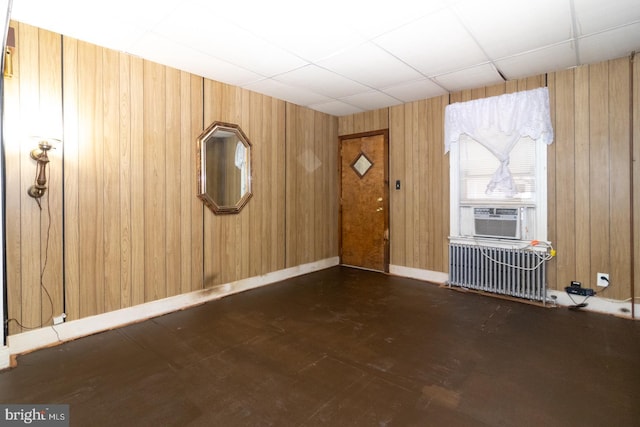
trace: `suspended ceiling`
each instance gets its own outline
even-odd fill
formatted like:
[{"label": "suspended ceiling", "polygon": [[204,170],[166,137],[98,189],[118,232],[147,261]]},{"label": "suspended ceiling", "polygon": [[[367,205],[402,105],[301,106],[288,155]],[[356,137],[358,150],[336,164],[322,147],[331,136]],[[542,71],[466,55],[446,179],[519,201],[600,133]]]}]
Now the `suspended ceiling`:
[{"label": "suspended ceiling", "polygon": [[87,0],[13,0],[11,19],[143,58],[211,79],[248,89],[333,115],[340,116],[404,103],[457,91],[630,55],[640,49],[640,0],[397,0],[393,1],[329,0],[310,2],[298,0],[236,0],[232,1],[190,0],[112,0],[99,2]]}]

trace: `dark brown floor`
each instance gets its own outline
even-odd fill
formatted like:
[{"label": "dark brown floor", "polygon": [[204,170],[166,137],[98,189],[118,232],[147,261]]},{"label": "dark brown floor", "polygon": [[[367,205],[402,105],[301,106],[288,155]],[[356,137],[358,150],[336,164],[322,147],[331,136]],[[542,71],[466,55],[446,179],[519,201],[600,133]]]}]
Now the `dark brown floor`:
[{"label": "dark brown floor", "polygon": [[306,425],[355,426],[640,426],[640,323],[594,313],[539,307],[445,289],[417,281],[339,266],[193,308],[22,356],[17,368],[0,373],[0,403],[70,403],[71,425],[165,426]]}]

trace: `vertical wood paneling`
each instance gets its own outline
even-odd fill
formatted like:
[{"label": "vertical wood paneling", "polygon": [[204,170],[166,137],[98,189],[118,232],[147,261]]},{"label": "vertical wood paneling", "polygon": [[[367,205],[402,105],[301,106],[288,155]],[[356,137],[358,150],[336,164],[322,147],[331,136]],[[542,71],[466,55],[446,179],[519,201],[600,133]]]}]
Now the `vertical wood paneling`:
[{"label": "vertical wood paneling", "polygon": [[78,114],[79,162],[77,166],[79,171],[78,181],[79,189],[78,215],[80,240],[79,245],[80,282],[79,316],[84,317],[104,312],[104,246],[104,203],[102,190],[104,186],[103,139],[104,114],[102,49],[84,42],[78,42]]},{"label": "vertical wood paneling", "polygon": [[444,136],[442,123],[444,123],[444,112],[446,97],[437,97],[427,100],[427,118],[426,122],[428,127],[426,138],[428,146],[428,181],[423,183],[423,187],[431,188],[425,209],[428,213],[429,220],[428,224],[429,230],[429,253],[425,262],[428,270],[441,271],[447,268],[448,260],[447,251],[443,250],[448,243],[447,238],[449,231],[449,185],[442,185],[449,182],[448,156],[445,157],[443,147]]},{"label": "vertical wood paneling", "polygon": [[[121,234],[120,207],[120,181],[121,173],[120,150],[120,102],[106,102],[104,108],[104,132],[102,160],[104,167],[103,205],[105,210],[104,233],[104,263],[105,311],[111,311],[121,307],[121,257],[122,249],[120,241]],[[119,100],[120,88],[120,71],[119,56],[117,52],[109,50],[102,50],[103,59],[104,77],[103,96],[105,100]]]},{"label": "vertical wood paneling", "polygon": [[[558,265],[551,271],[559,271],[555,282],[569,284],[572,280],[576,280],[575,238],[576,234],[575,215],[575,167],[551,168],[548,181],[562,190],[553,194],[549,193],[549,201],[556,197],[561,199],[553,202],[557,209],[548,209],[548,222],[555,225],[554,233],[549,233],[551,240],[555,242],[555,247],[559,254],[555,261]],[[566,165],[572,165],[575,154],[575,126],[574,69],[555,74],[550,80],[550,90],[554,95],[554,141],[556,162]]]},{"label": "vertical wood paneling", "polygon": [[[295,159],[299,154],[297,151],[298,144],[294,143],[298,140],[298,136],[294,136],[297,129],[297,118],[295,115],[297,109],[295,105],[287,103],[286,108],[286,141],[285,166],[287,173],[286,179],[285,206],[286,211],[285,216],[285,225],[288,229],[297,229],[297,222],[298,214],[297,210],[298,204],[289,202],[290,195],[295,194],[299,194],[298,181],[299,173],[297,173]],[[297,238],[291,238],[287,231],[287,239],[285,243],[286,250],[285,257],[285,266],[295,265],[295,257],[298,251],[298,243]]]},{"label": "vertical wood paneling", "polygon": [[338,117],[338,130],[339,136],[343,136],[348,135],[373,131],[380,130],[385,130],[389,128],[389,114],[390,108],[384,108],[346,116]]},{"label": "vertical wood paneling", "polygon": [[64,176],[65,208],[64,224],[65,232],[64,258],[65,262],[65,291],[66,313],[68,320],[78,319],[80,315],[80,261],[78,248],[80,240],[79,229],[79,171],[77,165],[79,161],[79,116],[77,106],[77,100],[79,95],[78,72],[78,41],[70,38],[63,38],[63,67],[66,71],[64,75],[64,94],[65,98],[64,109],[64,162],[65,172]]},{"label": "vertical wood paneling", "polygon": [[[440,240],[442,241],[441,250],[443,254],[442,259],[443,264],[442,268],[435,269],[438,271],[448,271],[449,256],[448,255],[448,239],[450,227],[450,163],[448,152],[442,159],[443,168],[441,178],[441,189],[443,201],[441,206],[440,213],[442,227]],[[448,96],[440,96],[439,107],[437,112],[438,118],[434,123],[444,123],[444,117],[446,105],[448,105]],[[444,126],[435,126],[434,131],[435,135],[433,140],[444,141]]]},{"label": "vertical wood paneling", "polygon": [[286,140],[287,125],[286,124],[287,106],[288,104],[280,100],[272,99],[271,103],[274,113],[271,125],[271,155],[269,163],[271,166],[270,183],[274,189],[273,198],[269,207],[269,213],[275,217],[271,222],[271,226],[273,239],[271,242],[271,250],[276,252],[274,263],[268,271],[273,271],[286,267],[287,263],[287,230],[286,226],[287,214],[287,206],[286,197],[288,185],[287,173]]},{"label": "vertical wood paneling", "polygon": [[[248,257],[251,261],[249,276],[256,276],[260,274],[263,269],[263,262],[268,262],[268,259],[263,258],[263,248],[262,239],[265,237],[262,232],[262,217],[257,213],[265,211],[264,203],[267,198],[264,171],[265,171],[264,162],[252,162],[252,182],[255,182],[254,195],[251,201],[251,209],[249,217],[249,228],[258,232],[260,236],[254,244],[248,245],[249,253]],[[252,145],[252,156],[256,158],[264,158],[266,154],[261,151],[265,148],[265,142],[263,136],[263,126],[262,95],[255,93],[247,92],[248,99],[246,107],[251,111],[256,112],[256,114],[250,114],[248,118],[248,126],[243,127],[245,133],[256,135],[261,144]]]},{"label": "vertical wood paneling", "polygon": [[[404,224],[404,209],[406,197],[406,193],[403,189],[406,184],[405,177],[404,161],[405,119],[405,110],[404,106],[395,106],[390,108],[389,162],[390,170],[390,219],[390,264],[395,265],[404,265],[405,259],[405,244],[406,236]],[[395,190],[395,182],[400,180],[401,190]]]},{"label": "vertical wood paneling", "polygon": [[132,272],[131,305],[141,304],[146,301],[145,296],[145,283],[147,279],[145,273],[145,249],[148,244],[145,238],[145,200],[144,196],[146,185],[144,165],[146,161],[145,156],[144,131],[144,61],[139,58],[131,58],[130,78],[131,124],[131,201],[131,268]]},{"label": "vertical wood paneling", "polygon": [[[222,252],[226,249],[224,244],[220,243],[217,248],[214,243],[223,241],[221,218],[215,216],[206,208],[203,213],[204,231],[203,241],[204,273],[204,287],[210,287],[219,284],[224,283],[221,270],[222,260]],[[203,89],[204,97],[203,106],[204,128],[208,127],[212,122],[217,120],[224,121],[222,107],[222,83],[205,80]]]},{"label": "vertical wood paneling", "polygon": [[167,286],[165,256],[166,238],[166,174],[165,170],[166,160],[166,138],[165,129],[166,109],[166,71],[164,67],[157,64],[145,61],[143,81],[144,92],[143,97],[144,107],[143,128],[144,178],[145,182],[144,197],[145,251],[144,255],[145,265],[145,300],[149,301],[167,297]]},{"label": "vertical wood paneling", "polygon": [[29,151],[35,147],[34,141],[27,135],[34,130],[26,128],[28,123],[38,122],[39,118],[39,108],[38,37],[38,29],[21,25],[19,29],[21,44],[21,49],[25,49],[27,54],[20,58],[21,65],[20,90],[20,113],[23,126],[21,138],[21,181],[25,183],[20,194],[21,200],[21,230],[24,232],[21,237],[21,258],[20,263],[22,267],[20,296],[22,306],[31,305],[30,310],[24,310],[19,320],[25,327],[37,327],[43,322],[42,315],[42,292],[39,278],[41,263],[40,243],[42,235],[41,218],[41,213],[34,201],[26,193],[26,189],[33,184],[35,175],[35,163],[29,156]]},{"label": "vertical wood paneling", "polygon": [[[42,287],[47,289],[41,289],[42,310],[41,317],[44,324],[51,322],[52,317],[63,313],[62,258],[62,151],[63,147],[58,143],[54,150],[50,150],[50,161],[47,168],[47,184],[50,190],[44,195],[46,209],[44,204],[41,218],[40,251],[40,271],[42,271]],[[39,30],[39,99],[40,109],[39,116],[42,136],[55,138],[62,141],[62,109],[61,40],[60,35],[44,30]]]},{"label": "vertical wood paneling", "polygon": [[610,228],[609,242],[610,270],[603,272],[610,273],[610,279],[615,286],[610,287],[607,297],[617,299],[626,299],[630,297],[629,285],[631,274],[632,262],[626,262],[632,250],[632,200],[631,178],[632,164],[630,161],[631,147],[631,70],[629,58],[621,58],[609,62],[608,92],[609,96],[609,159],[610,163],[609,196],[610,216],[609,220]]},{"label": "vertical wood paneling", "polygon": [[419,231],[415,226],[414,219],[416,199],[419,196],[413,184],[418,182],[416,176],[418,172],[414,167],[413,159],[418,156],[414,155],[414,143],[417,147],[417,137],[414,130],[418,127],[416,120],[417,113],[414,114],[414,109],[417,109],[418,102],[405,104],[404,119],[404,129],[405,141],[403,154],[404,158],[403,164],[405,169],[404,186],[407,196],[405,200],[404,223],[406,236],[404,252],[406,265],[412,267],[416,266],[415,254],[417,249],[414,242]]},{"label": "vertical wood paneling", "polygon": [[631,199],[631,166],[629,153],[631,149],[630,127],[631,121],[631,69],[628,57],[581,67],[571,70],[550,74],[548,80],[555,99],[554,118],[556,163],[548,165],[557,190],[554,206],[550,205],[550,226],[554,231],[551,237],[558,250],[558,256],[548,276],[550,286],[560,290],[571,280],[578,280],[588,287],[595,288],[596,272],[610,273],[612,286],[602,291],[606,297],[622,300],[629,298],[632,274]]},{"label": "vertical wood paneling", "polygon": [[[286,111],[286,234],[286,266],[290,267],[323,259],[323,247],[331,245],[321,240],[333,241],[337,239],[337,227],[336,214],[328,211],[329,207],[335,210],[336,205],[330,201],[337,193],[329,194],[323,192],[320,181],[324,179],[330,180],[332,189],[336,187],[338,177],[337,158],[337,118],[324,116],[324,114],[291,104],[287,104]],[[328,151],[324,145],[335,147]],[[326,134],[321,129],[327,129],[331,132]],[[330,256],[338,256],[335,252]],[[329,169],[323,169],[325,164]]]},{"label": "vertical wood paneling", "polygon": [[[187,192],[192,196],[195,186],[195,162],[188,147],[184,149],[187,159],[180,161],[183,142],[190,145],[192,140],[190,108],[186,107],[186,121],[182,121],[182,96],[187,97],[186,105],[190,107],[191,81],[188,75],[186,93],[182,94],[181,75],[177,71],[65,38],[65,68],[69,77],[65,86],[65,132],[67,141],[65,191],[68,196],[65,234],[67,315],[70,319],[130,306],[181,292],[183,258],[202,266],[197,243],[184,254],[182,239],[191,239],[192,213],[182,214],[180,178],[183,174],[193,184]],[[193,272],[188,268],[187,288],[192,289],[191,277]],[[197,123],[197,134],[201,131],[201,113]],[[196,98],[201,98],[201,88],[196,85]],[[166,185],[166,176],[178,177]],[[201,286],[201,279],[195,279],[193,287]],[[157,99],[165,99],[159,107],[154,104]],[[190,231],[184,236],[181,232],[182,226]],[[196,267],[197,272],[201,277],[201,267]],[[194,227],[201,232],[201,223]]]},{"label": "vertical wood paneling", "polygon": [[132,185],[131,172],[131,132],[132,112],[130,76],[131,72],[131,61],[128,55],[121,53],[119,57],[119,67],[118,71],[119,81],[119,132],[117,144],[119,145],[119,166],[120,170],[119,183],[119,201],[118,199],[120,226],[119,232],[120,248],[120,307],[131,307],[132,291],[132,252],[131,191]]},{"label": "vertical wood paneling", "polygon": [[[205,250],[204,254],[205,286],[209,286],[226,283],[239,277],[240,269],[240,258],[242,251],[240,243],[236,241],[237,230],[243,225],[238,217],[248,214],[246,210],[237,215],[215,216],[208,208],[204,213],[205,218],[204,233]],[[241,125],[240,120],[242,113],[242,104],[241,91],[231,86],[216,82],[205,80],[204,93],[204,124],[205,128],[215,121],[222,121]],[[252,136],[247,135],[251,141]]]},{"label": "vertical wood paneling", "polygon": [[[14,77],[4,80],[3,120],[5,168],[5,233],[6,245],[5,249],[6,265],[7,297],[7,315],[9,320],[9,335],[23,331],[13,319],[22,322],[22,314],[27,308],[23,309],[22,298],[22,247],[29,242],[22,242],[22,235],[27,239],[32,236],[26,229],[23,233],[21,214],[23,192],[27,190],[26,184],[22,180],[22,157],[28,155],[25,139],[25,133],[21,128],[22,119],[21,96],[21,62],[28,66],[27,60],[15,55],[14,60]],[[12,22],[11,26],[15,27],[16,45],[21,50],[25,45],[22,41],[22,24]],[[33,175],[29,178],[33,180]]]},{"label": "vertical wood paneling", "polygon": [[608,63],[605,62],[590,66],[590,77],[589,81],[590,91],[589,107],[590,175],[590,221],[591,247],[590,260],[591,264],[590,277],[595,277],[598,271],[607,273],[611,268],[609,255],[610,245],[610,192],[609,183],[611,174],[609,136],[609,101],[608,86],[609,74]]},{"label": "vertical wood paneling", "polygon": [[427,132],[431,130],[432,123],[428,122],[429,112],[429,100],[417,102],[416,116],[414,122],[417,126],[417,146],[414,146],[414,162],[417,178],[415,185],[414,199],[418,202],[414,207],[414,222],[419,232],[415,233],[413,240],[413,244],[416,248],[415,266],[428,266],[433,262],[434,236],[433,231],[436,218],[429,213],[432,201],[438,192],[426,187],[429,183],[438,182],[431,177],[435,170],[431,167],[433,156],[431,150],[431,142]]},{"label": "vertical wood paneling", "polygon": [[[589,284],[590,268],[591,236],[589,232],[591,223],[590,207],[590,173],[589,110],[588,106],[590,97],[589,82],[589,66],[583,66],[575,69],[575,87],[574,103],[576,107],[575,114],[575,145],[573,165],[569,163],[565,164],[557,163],[556,167],[574,167],[575,190],[575,206],[580,208],[575,210],[575,229],[582,232],[575,234],[575,266],[576,280]],[[556,283],[557,288],[561,289],[563,283]]]},{"label": "vertical wood paneling", "polygon": [[[252,222],[251,220],[254,216],[254,212],[258,211],[255,204],[251,204],[251,206],[245,205],[246,211],[244,214],[239,216],[241,223],[241,228],[236,230],[236,239],[241,242],[242,251],[239,258],[239,274],[235,277],[243,278],[250,277],[251,265],[254,263],[260,264],[260,257],[251,259],[251,248],[256,246],[256,236],[260,235],[260,230],[251,227]],[[256,111],[256,116],[259,111],[253,110],[250,99],[251,97],[251,92],[247,90],[241,90],[242,102],[242,117],[239,122],[245,130],[251,127],[252,116],[251,112]],[[259,131],[256,135],[260,135]]]},{"label": "vertical wood paneling", "polygon": [[[449,158],[444,155],[443,138],[444,108],[448,103],[448,95],[390,108],[390,155],[391,229],[390,238],[391,264],[437,271],[446,271],[447,253],[446,249],[449,219],[449,186],[448,165],[443,164]],[[401,190],[395,190],[396,179],[401,179]]]},{"label": "vertical wood paneling", "polygon": [[197,187],[196,166],[196,156],[195,143],[196,139],[204,129],[202,96],[203,92],[203,79],[183,72],[181,76],[181,89],[182,97],[181,116],[181,179],[181,215],[182,219],[181,228],[182,243],[181,272],[181,292],[186,293],[203,287],[203,217],[204,207],[200,200],[193,196]]},{"label": "vertical wood paneling", "polygon": [[262,95],[216,82],[204,80],[204,127],[209,126],[214,120],[239,124],[252,144],[252,187],[254,195],[238,215],[215,215],[207,208],[204,212],[204,264],[205,286],[209,286],[226,283],[252,276],[265,274],[283,268],[285,263],[285,200],[284,196],[285,174],[285,103]]},{"label": "vertical wood paneling", "polygon": [[[321,162],[313,171],[314,177],[312,184],[313,185],[312,194],[314,195],[313,208],[315,215],[313,215],[313,236],[319,236],[326,235],[328,231],[325,226],[327,219],[323,214],[324,212],[326,194],[323,189],[323,185],[326,180],[324,162]],[[326,159],[326,154],[324,141],[327,136],[326,132],[327,128],[325,115],[314,114],[314,127],[312,136],[313,140],[313,150],[319,159]],[[314,253],[319,255],[324,253],[324,248],[328,239],[314,239],[311,243],[314,248]]]},{"label": "vertical wood paneling", "polygon": [[633,89],[632,100],[632,117],[633,122],[632,145],[632,188],[633,210],[633,250],[631,254],[633,259],[631,284],[632,290],[631,295],[634,306],[633,314],[637,319],[640,315],[634,305],[640,302],[640,111],[640,56],[635,54],[633,64],[633,74],[632,85]]},{"label": "vertical wood paneling", "polygon": [[[557,157],[557,145],[556,139],[557,137],[554,133],[554,141],[550,145],[546,147],[547,159],[547,189],[547,204],[546,208],[547,224],[547,240],[557,243],[556,237],[557,233],[557,202],[558,186],[555,178],[555,174]],[[555,129],[555,119],[557,110],[556,105],[556,91],[555,84],[556,80],[554,75],[547,77],[547,86],[549,90],[549,97],[550,117],[553,128]],[[546,267],[547,283],[557,283],[558,280],[557,275],[558,270],[557,266],[558,258],[554,258],[547,263]]]},{"label": "vertical wood paneling", "polygon": [[[167,296],[178,295],[181,291],[181,267],[182,263],[181,238],[181,224],[182,220],[181,211],[181,164],[180,160],[181,144],[181,101],[182,97],[180,71],[167,67],[165,72],[166,84],[165,136],[166,140],[165,166],[166,184],[165,190],[166,194],[166,244],[165,248],[166,266]],[[189,140],[183,142],[188,145]]]}]

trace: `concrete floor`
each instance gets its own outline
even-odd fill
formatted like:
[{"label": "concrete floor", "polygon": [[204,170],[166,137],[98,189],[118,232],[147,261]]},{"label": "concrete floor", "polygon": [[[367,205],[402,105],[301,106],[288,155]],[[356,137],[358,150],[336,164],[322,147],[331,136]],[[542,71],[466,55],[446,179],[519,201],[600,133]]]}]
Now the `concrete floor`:
[{"label": "concrete floor", "polygon": [[336,267],[168,315],[21,356],[17,368],[0,372],[0,403],[69,403],[71,426],[106,425],[129,426],[244,426],[248,425],[305,426],[640,426],[640,322],[562,308],[545,308],[441,288],[423,282],[341,267]]}]

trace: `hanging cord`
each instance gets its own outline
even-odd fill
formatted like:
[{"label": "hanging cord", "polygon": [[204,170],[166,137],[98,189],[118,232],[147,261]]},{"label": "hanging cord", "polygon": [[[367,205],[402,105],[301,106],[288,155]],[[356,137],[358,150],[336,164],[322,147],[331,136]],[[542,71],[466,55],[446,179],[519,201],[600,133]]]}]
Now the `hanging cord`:
[{"label": "hanging cord", "polygon": [[[44,253],[44,260],[40,270],[39,281],[40,288],[43,290],[46,295],[49,302],[50,310],[50,314],[46,321],[41,321],[40,326],[28,326],[24,325],[14,317],[7,320],[8,323],[14,321],[21,329],[32,330],[41,328],[52,320],[53,316],[54,308],[53,300],[47,288],[44,283],[44,277],[48,263],[48,258],[49,244],[51,232],[51,211],[49,195],[49,190],[46,193],[48,227],[47,228]],[[40,230],[42,235],[42,207],[39,197],[34,200],[36,200],[40,210]],[[61,340],[58,333],[52,324],[52,328],[59,340]]]},{"label": "hanging cord", "polygon": [[588,305],[586,302],[591,296],[589,295],[585,297],[582,301],[583,302],[578,303],[574,300],[570,293],[567,292],[568,297],[569,297],[574,304],[574,305],[567,307],[570,309],[578,309],[586,307]]},{"label": "hanging cord", "polygon": [[[533,241],[522,247],[515,249],[520,250],[524,250],[535,255],[540,260],[534,267],[524,267],[503,262],[492,258],[485,250],[483,245],[481,244],[474,238],[475,242],[479,248],[481,253],[484,257],[497,264],[525,271],[533,271],[539,268],[543,263],[552,259],[555,255],[555,251],[550,243],[547,242]],[[543,246],[547,248],[548,252],[538,251],[531,249],[536,246]]]}]

